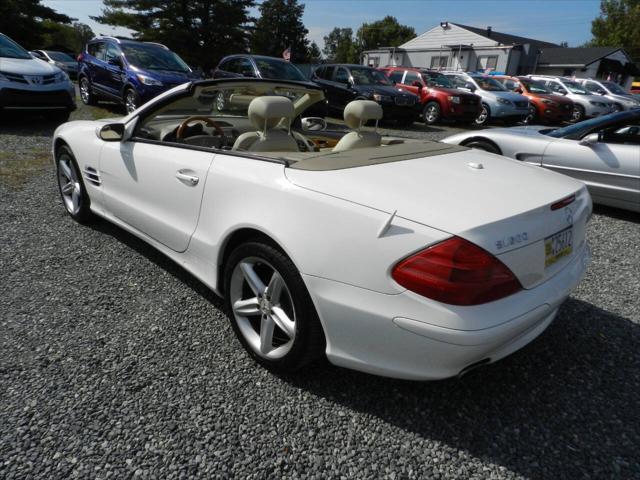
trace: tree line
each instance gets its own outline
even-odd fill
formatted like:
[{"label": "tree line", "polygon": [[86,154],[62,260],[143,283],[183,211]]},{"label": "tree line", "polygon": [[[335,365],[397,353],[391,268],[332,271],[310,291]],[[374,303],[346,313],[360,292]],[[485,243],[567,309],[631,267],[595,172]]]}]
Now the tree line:
[{"label": "tree line", "polygon": [[[290,49],[292,61],[298,63],[319,63],[323,61],[343,63],[359,63],[363,51],[383,47],[396,47],[415,37],[416,33],[413,28],[399,23],[395,17],[389,16],[373,23],[363,23],[355,33],[351,28],[336,27],[324,37],[323,50],[307,37],[309,33],[302,21],[305,5],[298,0],[265,0],[258,4],[257,0],[103,0],[104,6],[101,13],[91,18],[102,24],[129,28],[137,40],[161,42],[177,52],[190,64],[208,70],[226,55],[245,52],[280,57],[285,49]],[[29,49],[57,46],[65,46],[67,50],[78,52],[94,34],[89,27],[42,4],[40,0],[0,0],[0,30]],[[593,40],[588,45],[607,46],[623,46],[636,60],[640,60],[640,0],[601,0],[601,13],[592,23]],[[257,5],[259,14],[258,18],[252,18],[251,13]]]}]

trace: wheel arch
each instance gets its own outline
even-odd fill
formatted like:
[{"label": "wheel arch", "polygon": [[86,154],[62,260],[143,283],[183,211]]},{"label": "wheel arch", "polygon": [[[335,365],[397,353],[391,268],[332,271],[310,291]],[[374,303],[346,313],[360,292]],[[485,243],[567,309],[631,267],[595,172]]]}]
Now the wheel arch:
[{"label": "wheel arch", "polygon": [[466,146],[471,143],[473,142],[480,141],[490,144],[495,148],[497,149],[498,153],[498,154],[502,155],[503,153],[501,148],[492,140],[486,137],[480,136],[475,136],[467,139],[466,139],[459,144],[462,146]]}]

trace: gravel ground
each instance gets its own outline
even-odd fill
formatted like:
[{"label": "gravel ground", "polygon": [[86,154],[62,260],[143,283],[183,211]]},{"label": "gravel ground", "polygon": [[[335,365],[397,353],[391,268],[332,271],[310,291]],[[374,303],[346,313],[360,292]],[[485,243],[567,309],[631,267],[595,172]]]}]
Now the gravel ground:
[{"label": "gravel ground", "polygon": [[[256,366],[243,352],[221,310],[221,302],[200,283],[134,237],[105,222],[80,227],[66,215],[58,196],[50,163],[39,161],[18,177],[0,176],[0,313],[0,478],[273,478],[640,478],[640,417],[637,404],[640,393],[640,278],[640,229],[636,218],[617,210],[597,209],[588,231],[595,259],[585,280],[565,304],[553,325],[528,347],[506,359],[459,379],[424,384],[390,380],[319,364],[294,377],[277,377]],[[48,149],[53,126],[27,120],[21,123],[0,123],[0,152],[16,152],[24,163]],[[452,131],[450,127],[416,127],[407,134],[437,139]],[[76,116],[90,118],[103,113],[84,108]]]}]

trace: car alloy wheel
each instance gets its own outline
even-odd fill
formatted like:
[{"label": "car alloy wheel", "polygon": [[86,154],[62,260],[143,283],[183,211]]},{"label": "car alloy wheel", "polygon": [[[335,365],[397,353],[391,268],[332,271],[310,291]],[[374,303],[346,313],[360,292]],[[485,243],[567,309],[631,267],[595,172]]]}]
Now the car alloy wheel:
[{"label": "car alloy wheel", "polygon": [[531,106],[529,109],[527,116],[524,123],[529,124],[535,123],[537,115],[537,111],[535,107]]},{"label": "car alloy wheel", "polygon": [[575,123],[576,123],[582,120],[585,114],[583,107],[579,105],[575,105],[572,114],[571,121]]},{"label": "car alloy wheel", "polygon": [[487,106],[483,104],[482,106],[482,110],[474,122],[478,125],[482,125],[486,124],[489,118],[489,110]]},{"label": "car alloy wheel", "polygon": [[90,200],[87,194],[76,162],[69,148],[65,145],[60,147],[56,153],[56,162],[58,186],[61,197],[66,210],[73,219],[81,223],[85,223],[92,219],[93,215],[90,209]]},{"label": "car alloy wheel", "polygon": [[136,110],[138,107],[137,103],[138,103],[137,95],[134,90],[130,89],[126,92],[125,99],[125,105],[127,113],[129,114]]},{"label": "car alloy wheel", "polygon": [[429,102],[425,107],[423,114],[424,121],[428,124],[433,124],[437,122],[440,117],[440,108],[438,104],[434,102]]},{"label": "car alloy wheel", "polygon": [[82,102],[87,105],[90,105],[92,100],[91,97],[90,87],[89,82],[86,78],[83,77],[80,81],[79,85],[79,89]]},{"label": "car alloy wheel", "polygon": [[284,357],[291,349],[296,336],[297,326],[296,316],[291,293],[282,276],[277,269],[265,260],[257,257],[248,257],[239,262],[234,269],[231,277],[230,292],[230,301],[235,321],[246,342],[257,355],[269,359],[276,359]]}]

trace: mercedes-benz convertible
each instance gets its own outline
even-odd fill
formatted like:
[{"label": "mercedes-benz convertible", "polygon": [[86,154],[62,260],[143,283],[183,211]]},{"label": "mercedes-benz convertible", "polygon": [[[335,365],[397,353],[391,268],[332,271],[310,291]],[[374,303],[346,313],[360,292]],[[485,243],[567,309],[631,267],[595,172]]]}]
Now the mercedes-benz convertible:
[{"label": "mercedes-benz convertible", "polygon": [[583,182],[510,159],[456,145],[381,136],[373,126],[383,115],[378,103],[358,99],[345,107],[343,129],[328,129],[324,119],[306,116],[310,109],[324,100],[323,92],[311,84],[250,79],[200,81],[175,87],[121,119],[67,122],[55,130],[53,152],[62,202],[71,217],[82,223],[101,217],[136,235],[171,258],[225,299],[231,324],[241,344],[257,362],[275,371],[292,371],[324,355],[333,364],[385,376],[422,380],[452,377],[504,357],[533,341],[553,321],[558,309],[583,276],[590,256],[584,233],[593,205]]}]

